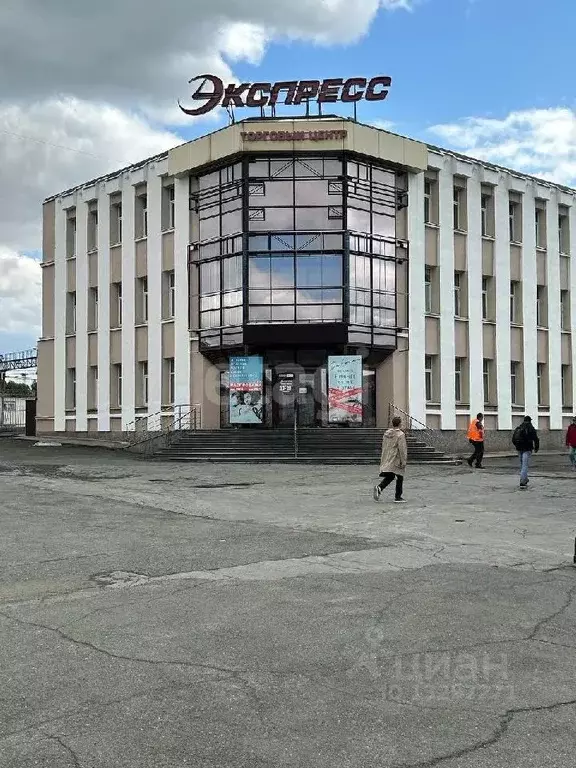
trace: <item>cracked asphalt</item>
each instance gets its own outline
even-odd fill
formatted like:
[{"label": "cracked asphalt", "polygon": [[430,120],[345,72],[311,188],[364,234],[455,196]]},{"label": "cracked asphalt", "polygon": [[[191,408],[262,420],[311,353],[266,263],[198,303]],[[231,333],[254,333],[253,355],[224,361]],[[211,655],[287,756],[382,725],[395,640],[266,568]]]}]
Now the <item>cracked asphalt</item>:
[{"label": "cracked asphalt", "polygon": [[32,443],[1,438],[0,443],[0,768],[252,768],[311,766],[318,768],[552,768],[573,764],[576,745],[576,572],[573,562],[576,529],[575,480],[564,455],[534,458],[529,491],[518,491],[515,460],[487,459],[484,473],[461,467],[410,467],[405,484],[406,506],[394,505],[388,495],[376,505],[370,494],[375,478],[369,467],[242,466],[170,464],[92,448],[35,448]]}]

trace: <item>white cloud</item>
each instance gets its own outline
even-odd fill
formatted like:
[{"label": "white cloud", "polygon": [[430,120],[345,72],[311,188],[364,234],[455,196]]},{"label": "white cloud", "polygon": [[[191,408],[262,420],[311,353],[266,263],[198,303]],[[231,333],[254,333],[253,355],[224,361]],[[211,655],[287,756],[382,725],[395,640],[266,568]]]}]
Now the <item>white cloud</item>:
[{"label": "white cloud", "polygon": [[568,108],[556,107],[547,109],[535,109],[512,112],[502,119],[471,117],[456,123],[436,125],[429,129],[448,148],[452,148],[470,156],[537,176],[547,180],[568,185],[576,185],[576,112]]},{"label": "white cloud", "polygon": [[18,253],[0,245],[0,333],[22,334],[29,334],[32,339],[37,338],[40,334],[41,269],[39,263],[32,258]]}]

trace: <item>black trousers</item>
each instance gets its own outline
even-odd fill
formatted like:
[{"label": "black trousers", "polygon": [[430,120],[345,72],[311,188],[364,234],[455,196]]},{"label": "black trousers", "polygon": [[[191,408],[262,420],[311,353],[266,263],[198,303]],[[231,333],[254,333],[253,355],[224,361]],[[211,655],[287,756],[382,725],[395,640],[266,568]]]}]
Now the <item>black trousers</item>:
[{"label": "black trousers", "polygon": [[396,478],[395,496],[396,499],[401,499],[403,490],[403,475],[396,475],[391,472],[386,473],[381,473],[380,475],[383,479],[379,485],[382,491]]},{"label": "black trousers", "polygon": [[474,448],[474,452],[468,461],[469,465],[475,463],[477,467],[481,466],[484,453],[484,441],[473,441],[471,440],[469,441]]}]

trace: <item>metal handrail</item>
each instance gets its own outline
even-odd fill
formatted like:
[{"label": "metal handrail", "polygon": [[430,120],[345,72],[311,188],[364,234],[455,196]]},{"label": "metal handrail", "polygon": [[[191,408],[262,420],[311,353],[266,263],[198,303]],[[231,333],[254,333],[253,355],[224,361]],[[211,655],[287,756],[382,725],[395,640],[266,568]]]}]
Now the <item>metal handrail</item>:
[{"label": "metal handrail", "polygon": [[408,420],[407,429],[411,430],[414,429],[413,424],[417,425],[416,429],[422,430],[426,430],[434,434],[435,430],[428,426],[394,404],[389,402],[389,421],[391,421],[395,412],[401,414]]},{"label": "metal handrail", "polygon": [[[171,419],[165,427],[162,422],[171,415],[164,411],[160,411],[146,417],[141,417],[132,423],[136,424],[140,421],[147,420],[147,426],[146,430],[133,430],[135,436],[140,432],[144,433],[144,437],[140,439],[135,438],[129,441],[129,447],[152,441],[160,437],[165,436],[171,433],[181,432],[187,429],[198,430],[201,426],[201,405],[181,405],[173,407],[179,409],[178,417],[173,413]],[[150,419],[154,419],[151,429]],[[187,410],[182,411],[183,407]],[[153,427],[158,424],[157,428]]]}]

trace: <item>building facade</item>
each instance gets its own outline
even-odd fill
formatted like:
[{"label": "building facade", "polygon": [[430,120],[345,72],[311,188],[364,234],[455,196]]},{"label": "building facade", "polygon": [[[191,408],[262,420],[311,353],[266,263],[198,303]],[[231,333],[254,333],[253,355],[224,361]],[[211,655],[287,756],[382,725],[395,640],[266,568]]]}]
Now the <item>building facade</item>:
[{"label": "building facade", "polygon": [[508,433],[527,412],[542,431],[560,432],[571,416],[576,390],[573,362],[576,351],[576,269],[571,269],[571,242],[576,243],[576,203],[573,191],[348,120],[326,118],[293,121],[284,119],[241,122],[126,169],[48,199],[44,204],[43,329],[38,349],[38,432],[103,433],[132,431],[141,423],[153,431],[196,408],[203,429],[227,428],[231,421],[231,359],[241,356],[261,358],[260,427],[329,426],[330,359],[351,355],[361,357],[361,426],[386,426],[392,412],[411,417],[411,426],[463,431],[472,412],[485,411],[487,428]]}]

